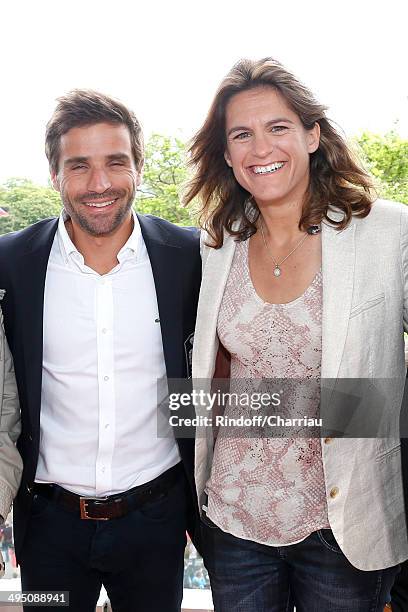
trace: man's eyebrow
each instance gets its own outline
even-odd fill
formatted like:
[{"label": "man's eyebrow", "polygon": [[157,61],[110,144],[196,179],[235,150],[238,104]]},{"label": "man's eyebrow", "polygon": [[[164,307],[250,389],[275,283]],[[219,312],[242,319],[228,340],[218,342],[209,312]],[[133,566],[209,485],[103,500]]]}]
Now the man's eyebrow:
[{"label": "man's eyebrow", "polygon": [[[293,125],[294,123],[293,121],[287,118],[283,117],[280,117],[266,122],[266,127],[271,127],[269,126],[275,125],[282,122],[289,123]],[[243,131],[251,129],[245,126],[234,126],[228,131],[227,136],[229,136],[233,133],[239,131]]]},{"label": "man's eyebrow", "polygon": [[75,156],[77,157],[66,158],[68,159],[64,160],[64,166],[69,165],[76,163],[82,163],[87,162],[88,158],[89,157],[79,156]]},{"label": "man's eyebrow", "polygon": [[[89,159],[89,157],[83,156],[76,156],[68,158],[64,161],[64,166],[66,166],[78,163],[86,163]],[[129,161],[130,157],[124,153],[112,153],[114,154],[106,155],[106,159],[110,161]]]},{"label": "man's eyebrow", "polygon": [[128,155],[124,153],[114,153],[116,154],[111,154],[107,156],[107,159],[111,161],[113,160],[124,161],[129,161],[130,159],[129,155]]}]

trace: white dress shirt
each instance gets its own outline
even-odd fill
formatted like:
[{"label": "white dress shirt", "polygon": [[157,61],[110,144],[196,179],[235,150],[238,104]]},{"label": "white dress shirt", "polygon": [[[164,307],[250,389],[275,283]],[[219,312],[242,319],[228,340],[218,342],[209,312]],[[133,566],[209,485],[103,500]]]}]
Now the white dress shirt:
[{"label": "white dress shirt", "polygon": [[67,234],[62,212],[50,254],[45,285],[40,451],[36,476],[36,482],[56,483],[75,493],[91,496],[100,496],[118,493],[151,480],[180,461],[179,452],[170,428],[167,437],[157,438],[157,405],[167,392],[166,375],[157,301],[151,265],[136,214],[133,232],[118,254],[118,263],[108,274],[100,275],[87,265]]}]

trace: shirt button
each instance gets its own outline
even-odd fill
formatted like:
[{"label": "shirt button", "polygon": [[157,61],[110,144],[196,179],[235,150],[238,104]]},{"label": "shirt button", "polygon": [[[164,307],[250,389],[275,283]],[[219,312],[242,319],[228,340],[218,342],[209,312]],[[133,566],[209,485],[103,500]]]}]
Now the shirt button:
[{"label": "shirt button", "polygon": [[104,376],[104,381],[108,381],[109,380],[109,376]]},{"label": "shirt button", "polygon": [[338,487],[333,487],[330,491],[330,496],[333,500],[339,493],[339,491]]},{"label": "shirt button", "polygon": [[109,424],[105,424],[105,429],[109,428]]},{"label": "shirt button", "polygon": [[327,444],[331,443],[333,440],[334,439],[330,437],[326,437],[324,440],[324,443]]},{"label": "shirt button", "polygon": [[102,467],[101,470],[102,473],[106,472],[105,471],[105,467]]},{"label": "shirt button", "polygon": [[108,330],[106,329],[108,328],[103,328],[102,331],[103,334],[106,334]]}]

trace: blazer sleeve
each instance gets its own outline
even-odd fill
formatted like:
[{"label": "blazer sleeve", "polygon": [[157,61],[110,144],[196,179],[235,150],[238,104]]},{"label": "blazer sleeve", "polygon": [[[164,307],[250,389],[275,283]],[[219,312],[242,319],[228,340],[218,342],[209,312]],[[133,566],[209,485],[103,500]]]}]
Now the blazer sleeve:
[{"label": "blazer sleeve", "polygon": [[21,430],[20,411],[14,369],[11,354],[5,336],[3,325],[3,315],[0,308],[0,430],[0,515],[5,519],[10,510],[12,501],[16,494],[20,483],[22,470],[22,461],[19,453],[15,445]]},{"label": "blazer sleeve", "polygon": [[402,268],[403,290],[403,324],[405,332],[408,332],[408,205],[402,209],[401,218],[401,237],[400,241],[401,249],[401,264]]}]

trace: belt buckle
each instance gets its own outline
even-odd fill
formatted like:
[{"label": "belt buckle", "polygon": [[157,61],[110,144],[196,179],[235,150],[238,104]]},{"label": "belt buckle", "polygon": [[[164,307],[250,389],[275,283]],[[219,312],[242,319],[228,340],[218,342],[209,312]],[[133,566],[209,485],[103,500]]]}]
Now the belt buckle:
[{"label": "belt buckle", "polygon": [[89,502],[94,501],[105,501],[109,498],[105,497],[98,498],[92,497],[80,497],[80,518],[87,520],[93,520],[106,521],[110,519],[107,517],[93,517],[88,515],[87,507]]}]

